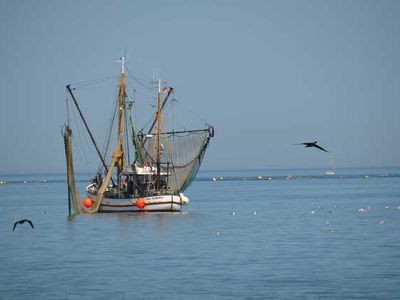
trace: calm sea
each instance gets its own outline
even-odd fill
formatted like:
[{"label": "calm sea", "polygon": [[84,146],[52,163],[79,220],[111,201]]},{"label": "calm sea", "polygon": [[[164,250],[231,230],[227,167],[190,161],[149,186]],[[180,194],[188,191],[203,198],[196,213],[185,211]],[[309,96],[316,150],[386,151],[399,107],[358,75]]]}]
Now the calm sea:
[{"label": "calm sea", "polygon": [[[400,299],[400,169],[367,169],[363,170],[338,170],[336,177],[323,177],[323,170],[206,172],[200,172],[197,179],[186,192],[192,202],[180,213],[80,215],[72,218],[67,217],[67,197],[64,176],[46,175],[0,176],[9,183],[0,185],[0,299],[267,299]],[[34,230],[24,223],[11,231],[15,219],[30,218],[34,224]],[[87,183],[80,182],[82,190]]]}]

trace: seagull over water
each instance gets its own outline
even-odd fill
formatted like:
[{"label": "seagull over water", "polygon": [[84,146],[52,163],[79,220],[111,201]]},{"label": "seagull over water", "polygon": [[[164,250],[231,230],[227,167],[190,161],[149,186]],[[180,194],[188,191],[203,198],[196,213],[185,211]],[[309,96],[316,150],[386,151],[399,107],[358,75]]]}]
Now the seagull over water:
[{"label": "seagull over water", "polygon": [[316,141],[314,142],[306,142],[298,144],[292,144],[295,145],[305,145],[306,149],[308,147],[314,147],[319,149],[325,152],[330,152],[328,151],[322,147],[316,144],[319,142]]},{"label": "seagull over water", "polygon": [[29,223],[32,228],[34,228],[33,224],[32,224],[31,220],[26,219],[22,219],[22,220],[17,221],[14,223],[13,230],[14,231],[17,225],[18,224],[22,224],[26,222]]}]

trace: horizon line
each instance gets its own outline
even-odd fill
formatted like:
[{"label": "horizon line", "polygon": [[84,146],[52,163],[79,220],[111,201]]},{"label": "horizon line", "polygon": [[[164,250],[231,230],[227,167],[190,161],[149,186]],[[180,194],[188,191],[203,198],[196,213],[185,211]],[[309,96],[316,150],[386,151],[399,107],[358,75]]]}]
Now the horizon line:
[{"label": "horizon line", "polygon": [[[266,170],[275,171],[298,170],[326,170],[331,168],[323,167],[302,167],[288,168],[243,168],[242,169],[238,168],[218,168],[214,169],[212,168],[200,169],[199,172],[220,172],[249,171],[268,171]],[[26,172],[4,173],[0,173],[0,176],[14,176],[29,175],[33,176],[46,175],[62,175],[66,174],[66,170],[64,171],[53,171],[31,172]],[[339,167],[333,169],[335,170],[361,169],[395,169],[400,168],[400,166],[359,166],[355,167]],[[85,174],[92,173],[92,171],[77,171],[76,174]]]}]

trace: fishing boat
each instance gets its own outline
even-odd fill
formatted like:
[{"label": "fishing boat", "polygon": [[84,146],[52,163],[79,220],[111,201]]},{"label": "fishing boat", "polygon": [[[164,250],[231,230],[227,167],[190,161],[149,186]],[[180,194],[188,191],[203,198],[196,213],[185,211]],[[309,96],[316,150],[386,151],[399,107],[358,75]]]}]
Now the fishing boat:
[{"label": "fishing boat", "polygon": [[325,176],[332,176],[336,175],[335,169],[334,167],[333,156],[331,153],[330,158],[330,168],[325,171]]},{"label": "fishing boat", "polygon": [[332,176],[336,174],[334,171],[335,170],[329,169],[325,171],[325,175],[328,176]]},{"label": "fishing boat", "polygon": [[[86,213],[143,212],[180,212],[183,205],[189,204],[189,199],[182,193],[189,187],[201,165],[210,140],[214,135],[214,127],[206,123],[201,129],[169,129],[164,119],[164,112],[174,93],[174,88],[165,85],[165,82],[159,79],[153,82],[156,86],[154,110],[147,126],[139,130],[132,113],[135,109],[134,101],[130,101],[127,93],[126,72],[127,58],[123,57],[119,60],[121,67],[118,82],[118,94],[115,105],[116,109],[112,118],[110,134],[105,150],[101,151],[98,145],[75,95],[76,91],[70,84],[66,86],[67,94],[67,111],[69,115],[72,110],[77,111],[84,128],[98,158],[100,166],[92,181],[85,189],[86,197],[80,197],[75,178],[73,156],[73,131],[69,116],[62,130],[64,139],[67,167],[68,195],[69,214]],[[114,152],[110,155],[108,151],[111,135],[114,135],[115,145]]]}]

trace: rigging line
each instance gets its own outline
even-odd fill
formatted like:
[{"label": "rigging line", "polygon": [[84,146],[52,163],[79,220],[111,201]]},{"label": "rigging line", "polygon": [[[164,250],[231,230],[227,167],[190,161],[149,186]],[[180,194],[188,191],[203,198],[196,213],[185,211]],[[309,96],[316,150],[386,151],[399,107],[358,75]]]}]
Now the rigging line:
[{"label": "rigging line", "polygon": [[90,80],[86,80],[78,82],[74,82],[73,84],[76,89],[76,86],[80,86],[89,85],[94,83],[94,84],[105,81],[109,80],[114,79],[117,77],[115,76],[111,76],[107,77],[103,77],[96,79]]},{"label": "rigging line", "polygon": [[81,91],[86,91],[99,90],[104,88],[105,89],[115,88],[115,84],[105,85],[96,84],[98,85],[84,86],[79,86],[75,88],[77,90]]},{"label": "rigging line", "polygon": [[80,158],[83,164],[85,164],[85,167],[87,171],[89,168],[89,164],[87,160],[87,154],[86,154],[84,145],[82,137],[82,125],[78,120],[77,116],[75,114],[74,110],[72,110],[73,119],[75,120],[76,127],[77,131],[77,135],[78,139],[75,138],[75,135],[73,135],[73,140],[74,140],[77,147],[75,147],[77,150],[78,156],[80,156]]},{"label": "rigging line", "polygon": [[144,93],[139,90],[136,90],[135,93],[140,94],[138,95],[142,98],[144,98],[145,104],[150,105],[148,106],[153,106],[153,104],[149,103],[145,103],[151,100],[153,101],[157,101],[157,98],[148,94]]},{"label": "rigging line", "polygon": [[130,85],[135,86],[135,89],[143,89],[148,91],[152,91],[156,89],[158,88],[156,87],[150,87],[152,88],[142,85],[144,84],[138,83],[138,81],[131,77],[128,76],[131,74],[126,74],[129,75],[125,77],[126,81],[130,83]]},{"label": "rigging line", "polygon": [[85,172],[90,170],[90,166],[87,160],[86,155],[82,149],[81,149],[82,147],[79,142],[77,141],[81,139],[78,135],[78,140],[77,140],[75,136],[72,137],[73,141],[79,150],[75,150],[78,155],[78,161],[80,161],[83,166],[84,164],[84,168],[80,170],[78,168],[78,173]]},{"label": "rigging line", "polygon": [[[111,139],[112,132],[114,127],[116,114],[118,107],[118,101],[115,101],[115,106],[112,114],[111,115],[111,120],[109,129],[108,134],[106,137],[106,141],[105,145],[104,156],[105,158],[107,156]],[[103,165],[102,168],[100,169],[103,169]]]},{"label": "rigging line", "polygon": [[148,89],[154,89],[154,87],[149,86],[143,83],[134,76],[130,71],[128,67],[126,67],[127,70],[129,75],[140,85]]},{"label": "rigging line", "polygon": [[152,146],[151,151],[151,157],[153,160],[157,160],[153,158],[155,158],[156,146],[156,140],[154,137]]},{"label": "rigging line", "polygon": [[124,112],[125,129],[126,144],[127,150],[128,163],[130,166],[130,152],[129,141],[128,126],[127,111],[126,107],[126,103],[124,100],[125,105]]},{"label": "rigging line", "polygon": [[91,165],[90,160],[96,155],[94,150],[92,146],[88,140],[87,134],[83,127],[84,126],[82,122],[80,122],[79,125],[79,135],[81,142],[82,147],[82,151],[85,157],[86,166],[87,170],[91,170],[92,169]]},{"label": "rigging line", "polygon": [[144,131],[144,127],[145,129],[153,120],[154,119],[149,119],[141,129],[140,131],[143,132]]},{"label": "rigging line", "polygon": [[78,84],[84,84],[94,82],[107,80],[111,79],[115,79],[119,77],[114,75],[112,76],[102,77],[95,79],[79,81],[80,82],[75,82]]},{"label": "rigging line", "polygon": [[66,90],[66,123],[69,127],[70,122],[70,118],[68,117],[70,117],[69,106],[69,100],[68,93]]},{"label": "rigging line", "polygon": [[[165,136],[164,141],[166,145],[166,157],[168,162],[168,156],[171,163],[171,168],[173,171],[175,181],[177,181],[178,180],[177,175],[175,171],[174,161],[173,156],[173,151],[170,143],[167,136]],[[165,124],[164,125],[165,127]]]},{"label": "rigging line", "polygon": [[[104,166],[105,170],[107,170],[107,174],[108,172],[108,168],[106,165],[104,158],[103,158],[99,149],[85,119],[76,100],[71,88],[70,84],[66,86],[66,87],[73,101],[77,110],[78,111],[82,121],[84,124],[86,128],[92,143],[98,155]],[[114,185],[116,184],[114,182],[111,176],[111,180]]]},{"label": "rigging line", "polygon": [[171,101],[168,103],[171,108],[171,112],[172,116],[171,114],[172,131],[175,131],[175,102],[173,97],[172,101]]},{"label": "rigging line", "polygon": [[157,98],[153,96],[143,92],[139,90],[135,90],[136,93],[141,94],[146,97],[147,97],[152,100],[157,100]]},{"label": "rigging line", "polygon": [[[163,110],[169,98],[169,97],[174,90],[173,88],[170,88],[167,94],[163,100],[162,103],[160,103],[161,99],[160,97],[160,93],[157,94],[157,101],[158,109],[157,107],[156,117],[153,121],[148,131],[148,133],[151,133],[156,124],[157,120],[158,113],[162,113]],[[144,142],[145,142],[147,138],[145,136]]]},{"label": "rigging line", "polygon": [[204,122],[207,126],[211,126],[211,124],[210,124],[198,115],[198,114],[191,110],[187,107],[184,105],[174,97],[173,100],[175,100],[177,104],[178,104],[184,107],[185,108],[194,115],[200,120]]},{"label": "rigging line", "polygon": [[135,89],[139,89],[143,90],[154,93],[153,92],[159,88],[155,86],[154,87],[150,86],[148,86],[139,81],[135,78],[132,77],[130,73],[128,73],[126,77],[126,79],[131,85],[135,87]]}]

